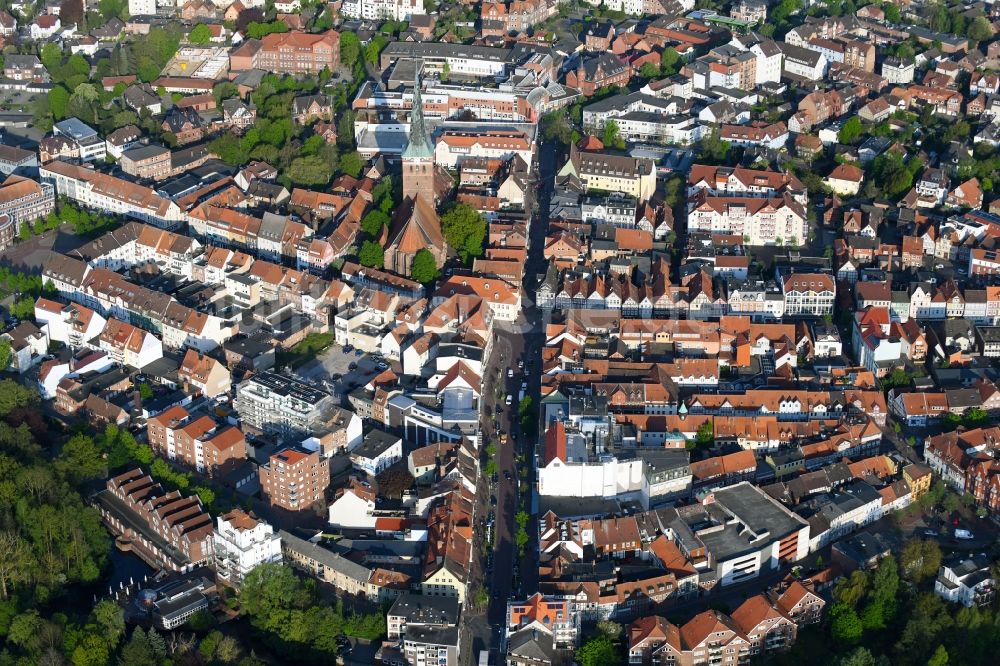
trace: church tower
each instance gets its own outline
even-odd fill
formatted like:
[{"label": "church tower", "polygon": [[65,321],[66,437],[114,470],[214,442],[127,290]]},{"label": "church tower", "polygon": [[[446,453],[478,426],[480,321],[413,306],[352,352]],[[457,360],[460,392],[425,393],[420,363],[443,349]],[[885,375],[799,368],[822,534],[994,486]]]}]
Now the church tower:
[{"label": "church tower", "polygon": [[424,120],[422,104],[420,73],[422,62],[417,62],[413,98],[413,108],[411,113],[409,141],[402,154],[403,199],[415,200],[421,195],[433,207],[435,206],[434,151]]}]

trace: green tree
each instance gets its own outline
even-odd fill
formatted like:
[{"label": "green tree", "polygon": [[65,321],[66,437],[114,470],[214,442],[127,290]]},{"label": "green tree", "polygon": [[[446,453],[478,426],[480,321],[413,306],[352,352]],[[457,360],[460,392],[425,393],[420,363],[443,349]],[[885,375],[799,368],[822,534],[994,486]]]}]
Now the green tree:
[{"label": "green tree", "polygon": [[991,24],[987,18],[983,16],[977,16],[968,25],[966,34],[969,39],[974,42],[982,42],[990,40],[993,36],[994,32]]},{"label": "green tree", "polygon": [[851,116],[842,126],[838,134],[838,142],[845,145],[852,145],[862,136],[864,129],[858,116]]},{"label": "green tree", "polygon": [[365,240],[359,252],[358,258],[360,263],[365,266],[378,268],[382,268],[384,264],[384,251],[381,245],[371,240]]},{"label": "green tree", "polygon": [[12,351],[10,341],[6,338],[0,338],[0,371],[6,370],[10,365],[12,357]]},{"label": "green tree", "polygon": [[615,622],[608,620],[599,620],[596,626],[598,632],[615,641],[620,638],[622,631],[622,626]]},{"label": "green tree", "polygon": [[103,635],[115,645],[125,632],[125,626],[124,615],[122,607],[110,600],[102,600],[95,605],[92,613],[96,621],[103,631]]},{"label": "green tree", "polygon": [[567,146],[571,142],[573,129],[569,123],[563,111],[553,111],[542,116],[540,124],[543,138],[547,141],[553,141]]},{"label": "green tree", "polygon": [[882,8],[886,21],[892,24],[897,24],[901,22],[901,14],[898,6],[890,2],[883,3]]},{"label": "green tree", "polygon": [[949,662],[949,656],[947,651],[943,645],[939,645],[931,657],[927,662],[927,666],[946,666]]},{"label": "green tree", "polygon": [[415,254],[411,268],[411,278],[425,285],[430,283],[437,279],[439,275],[439,271],[433,254],[428,249],[421,249]]},{"label": "green tree", "polygon": [[99,0],[98,5],[98,9],[100,13],[105,19],[118,18],[123,19],[127,16],[128,4],[126,0]]},{"label": "green tree", "polygon": [[830,631],[832,638],[840,644],[849,646],[855,644],[861,639],[863,632],[863,626],[861,620],[853,608],[842,604],[835,604],[830,611]]},{"label": "green tree", "polygon": [[340,167],[343,172],[355,178],[359,177],[364,167],[364,161],[356,151],[352,151],[341,156],[340,161]]},{"label": "green tree", "polygon": [[216,103],[217,107],[221,108],[224,100],[238,96],[238,89],[234,83],[228,81],[224,81],[216,84],[213,88],[213,96]]},{"label": "green tree", "polygon": [[892,372],[881,380],[883,390],[887,392],[894,388],[904,388],[912,385],[912,379],[905,369],[901,368],[895,368]]},{"label": "green tree", "polygon": [[70,660],[74,666],[107,666],[112,646],[100,635],[88,633],[79,640],[70,653]]},{"label": "green tree", "polygon": [[527,436],[532,436],[536,433],[538,417],[532,398],[529,396],[524,396],[520,401],[518,406],[519,420],[522,430]]},{"label": "green tree", "polygon": [[62,78],[62,73],[61,69],[62,61],[62,50],[58,44],[54,42],[47,42],[40,51],[39,58],[46,69],[52,78]]},{"label": "green tree", "polygon": [[56,85],[47,93],[49,109],[56,120],[60,120],[66,117],[66,111],[68,107],[71,95],[62,85]]},{"label": "green tree", "polygon": [[353,111],[347,108],[343,113],[338,121],[337,130],[337,145],[347,150],[354,150],[355,146],[354,141],[354,133],[355,115]]},{"label": "green tree", "polygon": [[968,428],[972,429],[982,427],[988,424],[990,420],[989,415],[986,411],[980,408],[972,407],[962,414],[962,423]]},{"label": "green tree", "polygon": [[961,423],[961,418],[959,415],[949,412],[942,417],[940,422],[942,429],[946,432],[954,431]]},{"label": "green tree", "polygon": [[391,220],[388,214],[379,209],[375,209],[368,212],[361,221],[361,228],[365,233],[374,238],[379,237],[382,232],[383,228],[389,225]]},{"label": "green tree", "polygon": [[607,635],[600,635],[587,640],[575,653],[576,661],[582,666],[616,666],[622,663],[621,657],[613,641]]},{"label": "green tree", "polygon": [[464,263],[468,263],[471,259],[482,255],[486,234],[487,225],[485,220],[476,209],[465,203],[456,203],[451,205],[441,217],[442,229],[445,238],[449,245],[459,256]]},{"label": "green tree", "polygon": [[700,142],[700,148],[703,159],[713,162],[721,162],[726,160],[730,146],[728,142],[721,140],[718,128],[715,128],[707,135],[702,138]]},{"label": "green tree", "polygon": [[137,627],[133,631],[130,639],[123,648],[118,661],[119,666],[158,666],[158,660],[149,641],[147,634],[143,632],[141,628]]},{"label": "green tree", "polygon": [[34,319],[34,311],[35,299],[29,295],[14,302],[10,308],[10,313],[21,321]]},{"label": "green tree", "polygon": [[357,62],[361,52],[361,44],[356,34],[352,32],[345,31],[340,34],[340,50],[341,62],[351,70]]},{"label": "green tree", "polygon": [[327,8],[318,13],[313,25],[313,30],[320,32],[328,30],[333,27],[333,19],[329,7],[325,7]]},{"label": "green tree", "polygon": [[289,28],[287,24],[278,20],[268,23],[251,22],[247,28],[247,37],[254,39],[261,39],[268,34],[289,32]]},{"label": "green tree", "polygon": [[311,599],[301,580],[297,577],[291,568],[278,564],[262,564],[250,571],[246,576],[240,590],[240,602],[241,610],[252,618],[263,617],[280,608],[290,608],[305,609],[309,604]]},{"label": "green tree", "polygon": [[930,540],[912,539],[905,542],[900,553],[900,566],[905,576],[910,580],[918,584],[927,579],[937,575],[942,559],[941,550],[937,543]]},{"label": "green tree", "polygon": [[60,468],[67,477],[79,483],[102,477],[106,473],[105,464],[101,452],[96,445],[92,437],[82,434],[77,434],[66,443],[56,462],[57,468]]},{"label": "green tree", "polygon": [[293,183],[309,186],[326,185],[332,177],[332,171],[327,161],[316,155],[295,158],[288,168],[287,174]]},{"label": "green tree", "polygon": [[668,47],[661,53],[661,71],[664,76],[672,76],[679,71],[681,58],[679,53],[672,47]]},{"label": "green tree", "polygon": [[365,49],[365,58],[368,63],[373,66],[378,66],[379,62],[379,57],[381,52],[389,42],[389,40],[380,34],[371,39]]},{"label": "green tree", "polygon": [[835,666],[876,666],[877,662],[874,656],[867,648],[859,646],[847,654],[841,657],[835,662]]},{"label": "green tree", "polygon": [[618,123],[613,120],[607,120],[604,127],[602,140],[606,148],[613,148],[622,149],[626,146],[621,136]]},{"label": "green tree", "polygon": [[714,443],[714,426],[712,420],[705,420],[699,427],[696,433],[695,441],[697,446],[701,448],[711,447]]},{"label": "green tree", "polygon": [[199,23],[188,33],[188,40],[191,44],[200,45],[206,45],[210,43],[212,39],[212,33],[210,29],[206,24]]},{"label": "green tree", "polygon": [[81,54],[73,54],[67,60],[63,68],[63,74],[66,79],[77,77],[89,77],[91,70],[91,65]]},{"label": "green tree", "polygon": [[641,77],[647,79],[653,79],[660,75],[660,68],[656,65],[650,62],[647,62],[642,65],[639,72]]},{"label": "green tree", "polygon": [[38,611],[33,608],[14,617],[11,622],[7,635],[7,641],[28,651],[35,651],[39,644],[39,632],[43,623]]}]

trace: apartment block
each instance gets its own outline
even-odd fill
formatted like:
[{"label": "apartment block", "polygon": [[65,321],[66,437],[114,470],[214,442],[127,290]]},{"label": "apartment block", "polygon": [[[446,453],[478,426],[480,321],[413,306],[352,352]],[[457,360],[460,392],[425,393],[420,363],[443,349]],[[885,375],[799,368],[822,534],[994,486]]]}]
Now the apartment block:
[{"label": "apartment block", "polygon": [[179,491],[167,492],[147,474],[137,468],[107,480],[106,488],[95,497],[104,523],[121,544],[153,567],[185,572],[212,559],[213,521],[197,496],[184,497]]},{"label": "apartment block", "polygon": [[48,183],[39,183],[33,180],[17,175],[11,174],[0,185],[0,215],[7,215],[14,226],[12,230],[14,234],[19,233],[22,225],[46,216],[54,210],[55,200],[54,187]]},{"label": "apartment block", "polygon": [[246,458],[246,443],[242,431],[235,427],[218,424],[212,417],[206,414],[193,414],[183,407],[175,406],[147,420],[147,436],[149,444],[156,453],[180,464],[210,476],[230,470]]},{"label": "apartment block", "polygon": [[143,145],[126,150],[122,153],[119,163],[123,172],[140,179],[161,180],[172,175],[172,164],[170,151],[166,147],[155,145]]},{"label": "apartment block", "polygon": [[254,514],[238,509],[234,509],[228,513],[218,516],[214,536],[214,561],[218,577],[234,586],[238,587],[249,572],[260,564],[280,562],[282,558],[280,538],[271,525],[258,519]]},{"label": "apartment block", "polygon": [[269,371],[257,374],[237,386],[235,406],[244,425],[260,431],[285,437],[295,435],[308,435],[327,413],[331,412],[335,401],[330,394],[298,380]]},{"label": "apartment block", "polygon": [[317,451],[312,452],[294,448],[286,448],[274,454],[258,469],[263,497],[274,507],[291,512],[296,512],[310,509],[314,503],[324,500],[325,492],[330,482],[329,459],[321,458]]}]

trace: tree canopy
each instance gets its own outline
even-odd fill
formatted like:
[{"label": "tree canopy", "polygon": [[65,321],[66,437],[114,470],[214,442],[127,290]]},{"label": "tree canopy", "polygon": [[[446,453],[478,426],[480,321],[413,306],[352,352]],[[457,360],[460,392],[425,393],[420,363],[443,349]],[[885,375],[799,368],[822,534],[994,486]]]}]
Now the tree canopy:
[{"label": "tree canopy", "polygon": [[206,45],[210,43],[212,38],[212,33],[209,27],[205,24],[199,23],[188,33],[188,40],[191,44],[200,45]]},{"label": "tree canopy", "polygon": [[382,268],[384,264],[384,251],[381,245],[376,242],[367,239],[362,245],[358,255],[359,261],[363,266],[378,268]]},{"label": "tree canopy", "polygon": [[421,249],[415,254],[411,268],[411,277],[418,282],[425,285],[430,283],[437,279],[440,273],[437,266],[436,261],[432,253],[426,249]]},{"label": "tree canopy", "polygon": [[576,661],[582,666],[615,666],[622,663],[622,658],[611,638],[603,633],[585,642],[575,653]]},{"label": "tree canopy", "polygon": [[464,203],[453,203],[441,217],[442,229],[445,238],[449,245],[459,256],[464,263],[468,263],[471,259],[482,255],[486,236],[487,224],[482,215],[473,207]]}]

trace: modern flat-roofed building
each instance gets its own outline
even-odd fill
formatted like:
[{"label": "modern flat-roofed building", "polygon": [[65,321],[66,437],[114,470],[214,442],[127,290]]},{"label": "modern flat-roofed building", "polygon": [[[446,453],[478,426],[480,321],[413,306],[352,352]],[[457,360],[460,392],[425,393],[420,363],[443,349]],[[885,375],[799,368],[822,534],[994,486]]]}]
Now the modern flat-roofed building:
[{"label": "modern flat-roofed building", "polygon": [[324,414],[334,406],[334,399],[329,393],[292,378],[270,372],[260,372],[238,386],[235,405],[243,424],[259,431],[286,437],[296,435],[309,435],[315,425],[321,421]]},{"label": "modern flat-roofed building", "polygon": [[73,117],[59,122],[54,125],[52,131],[54,136],[62,136],[75,143],[79,151],[79,157],[81,161],[92,161],[105,158],[106,152],[106,143],[96,130],[77,118]]}]

